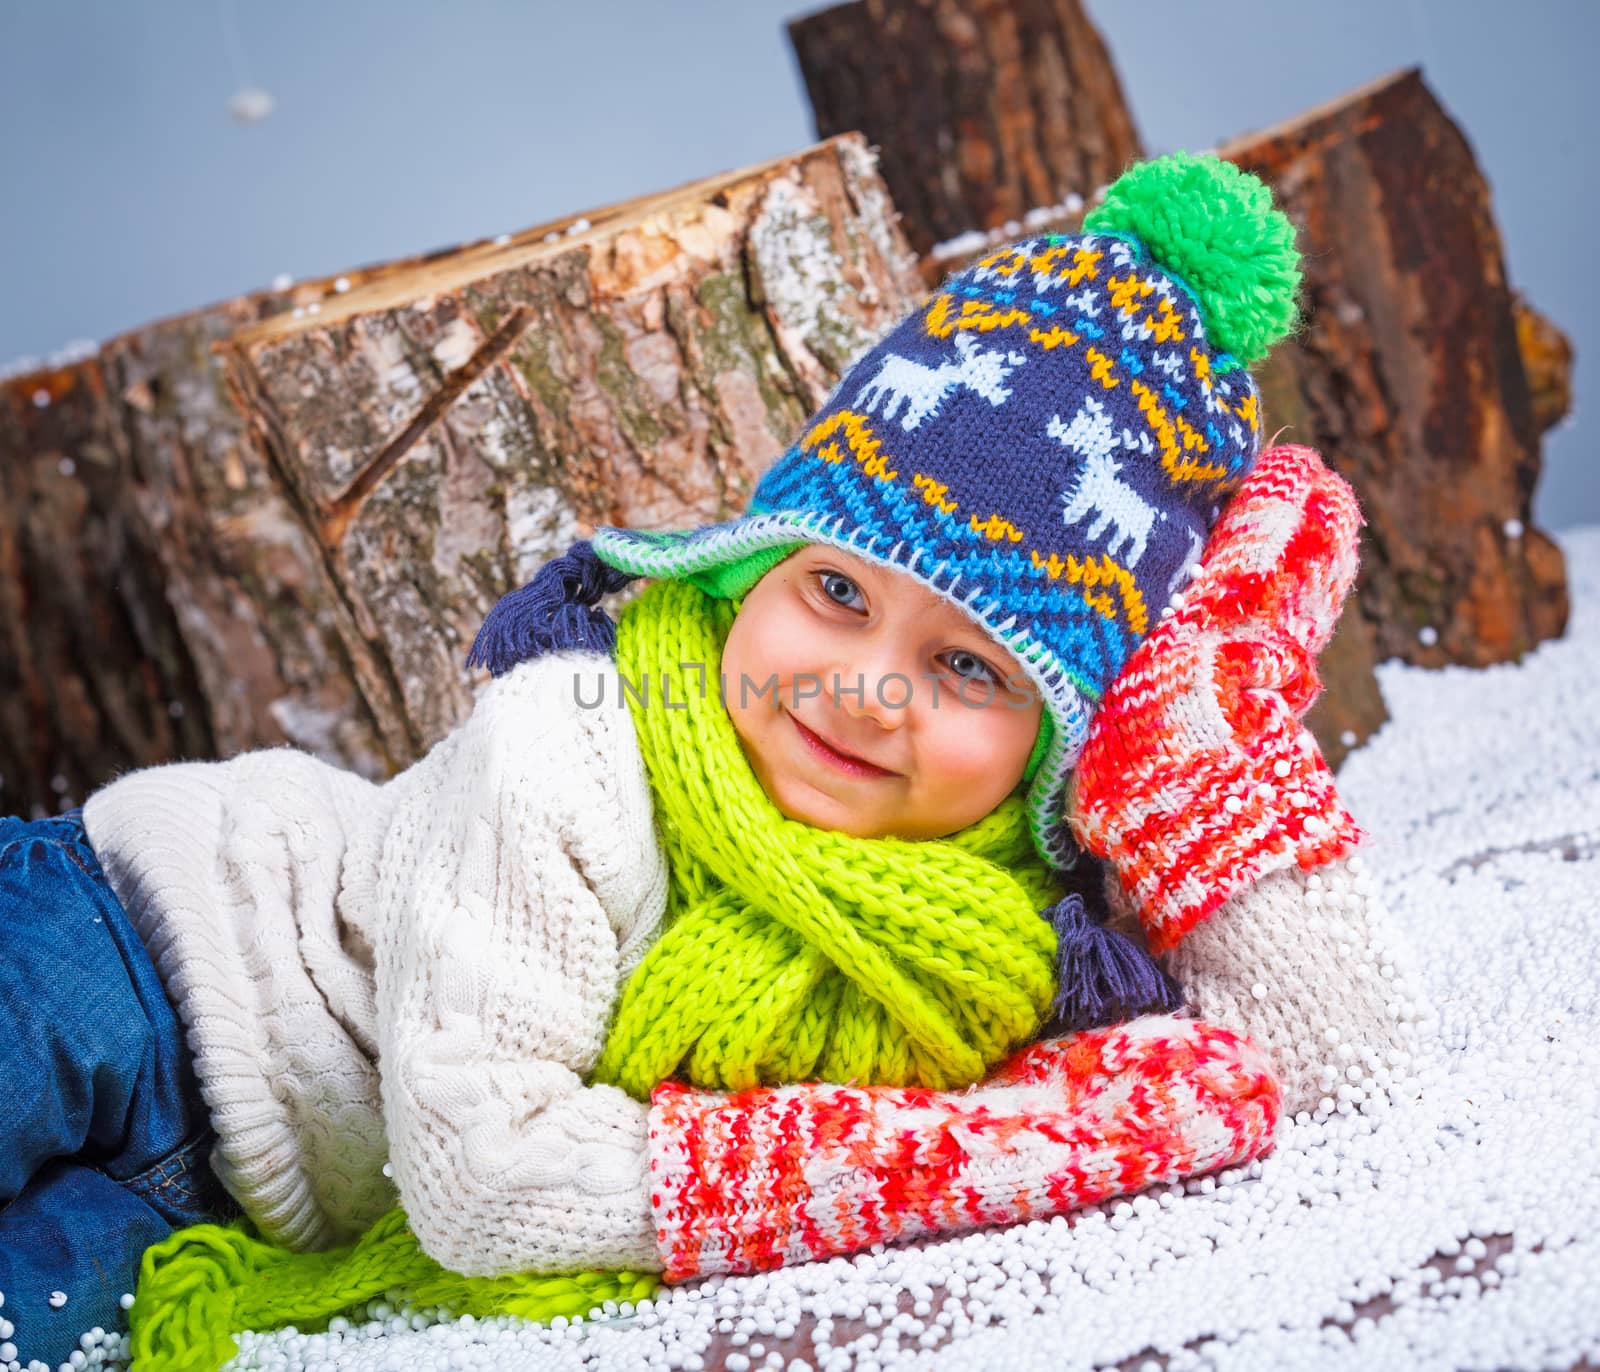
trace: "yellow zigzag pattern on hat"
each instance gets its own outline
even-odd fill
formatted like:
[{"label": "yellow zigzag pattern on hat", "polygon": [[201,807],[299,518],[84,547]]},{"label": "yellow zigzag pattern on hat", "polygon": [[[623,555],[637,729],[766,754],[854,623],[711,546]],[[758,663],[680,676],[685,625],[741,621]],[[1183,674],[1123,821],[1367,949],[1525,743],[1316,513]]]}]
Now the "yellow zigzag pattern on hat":
[{"label": "yellow zigzag pattern on hat", "polygon": [[843,460],[845,453],[833,436],[843,429],[846,448],[861,466],[864,474],[886,481],[891,480],[899,473],[886,467],[887,454],[882,451],[881,441],[874,435],[868,418],[854,411],[841,410],[814,426],[803,438],[800,445],[802,451],[809,452],[814,448],[818,449],[817,456],[834,464]]},{"label": "yellow zigzag pattern on hat", "polygon": [[[1098,274],[1097,267],[1105,251],[1082,246],[1056,245],[1041,252],[1029,254],[1016,247],[1000,249],[981,261],[978,265],[998,276],[1011,278],[1026,267],[1034,274],[1043,276],[1047,282],[1076,287],[1086,280],[1093,280]],[[1051,275],[1056,265],[1070,255],[1073,264],[1064,271]]]},{"label": "yellow zigzag pattern on hat", "polygon": [[1036,551],[1029,551],[1033,566],[1045,571],[1054,580],[1065,578],[1068,584],[1084,586],[1084,600],[1109,619],[1116,620],[1118,608],[1107,594],[1089,589],[1101,585],[1113,586],[1120,596],[1131,631],[1138,635],[1144,634],[1149,625],[1148,610],[1131,573],[1105,554],[1083,559],[1068,553],[1063,559],[1052,552],[1043,557]]},{"label": "yellow zigzag pattern on hat", "polygon": [[[1135,379],[1130,387],[1160,448],[1162,468],[1174,482],[1220,481],[1228,476],[1228,467],[1188,455],[1193,452],[1209,453],[1211,444],[1182,417],[1170,417],[1152,390]],[[1080,343],[1080,336],[1060,326],[1036,327],[1029,312],[1011,307],[1002,311],[986,301],[966,300],[954,317],[955,297],[941,292],[929,306],[923,322],[927,333],[945,340],[958,331],[988,332],[994,329],[1029,326],[1029,340],[1047,349]],[[1156,311],[1145,318],[1158,341],[1181,340],[1184,336],[1168,299],[1161,298]],[[1112,359],[1092,346],[1084,352],[1094,378],[1108,391],[1123,382]],[[1256,431],[1260,422],[1255,398],[1251,394],[1238,407],[1224,402],[1226,408]],[[1209,361],[1196,347],[1189,354],[1196,367],[1196,375],[1209,394],[1212,389]],[[1124,291],[1120,308],[1125,315],[1134,311],[1131,291]],[[1112,285],[1124,286],[1133,280],[1110,279]]]}]

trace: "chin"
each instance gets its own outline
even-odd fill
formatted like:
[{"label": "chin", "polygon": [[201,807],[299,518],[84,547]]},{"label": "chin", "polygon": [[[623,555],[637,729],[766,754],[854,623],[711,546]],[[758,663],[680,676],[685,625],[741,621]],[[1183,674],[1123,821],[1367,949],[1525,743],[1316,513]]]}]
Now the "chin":
[{"label": "chin", "polygon": [[853,817],[843,803],[822,795],[803,785],[794,787],[798,795],[775,794],[768,787],[768,794],[776,807],[786,818],[817,828],[843,832],[856,837],[872,837],[877,835],[870,825],[864,827],[859,818]]}]

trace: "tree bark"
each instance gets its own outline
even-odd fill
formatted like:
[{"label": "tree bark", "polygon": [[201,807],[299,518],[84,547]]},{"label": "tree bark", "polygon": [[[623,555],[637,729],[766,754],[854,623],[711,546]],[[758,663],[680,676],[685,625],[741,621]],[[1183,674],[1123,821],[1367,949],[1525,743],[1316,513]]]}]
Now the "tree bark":
[{"label": "tree bark", "polygon": [[1035,209],[1089,196],[1143,154],[1112,60],[1078,0],[853,0],[791,22],[788,31],[810,96],[819,138],[859,129],[879,148],[881,173],[901,214],[907,238],[920,254],[972,230],[997,228]]},{"label": "tree bark", "polygon": [[1304,258],[1306,327],[1301,337],[1280,347],[1260,372],[1266,430],[1315,447],[1356,487],[1366,517],[1358,598],[1373,631],[1375,655],[1432,667],[1454,662],[1479,667],[1512,659],[1563,631],[1569,606],[1560,550],[1531,523],[1531,501],[1540,466],[1540,435],[1489,194],[1470,147],[1414,68],[1409,68],[1281,126],[1229,144],[1218,152],[1268,181],[1297,227]]},{"label": "tree bark", "polygon": [[[297,743],[377,776],[391,765],[370,719],[347,683],[339,637],[326,621],[328,598],[319,567],[227,394],[211,344],[247,324],[269,317],[314,318],[323,301],[378,279],[410,273],[440,255],[430,254],[291,284],[153,323],[108,341],[92,357],[0,381],[0,811],[40,815],[68,807],[120,771],[181,758],[226,756],[251,747]],[[488,240],[453,251],[464,255],[489,249]]]},{"label": "tree bark", "polygon": [[97,367],[82,365],[26,378],[22,387],[9,387],[0,410],[0,662],[0,812],[40,815],[65,808],[86,793],[88,780],[186,753],[208,753],[212,746],[189,656],[172,607],[166,603],[152,532],[133,507],[126,448],[112,439],[114,402]]},{"label": "tree bark", "polygon": [[124,768],[287,742],[373,777],[407,765],[468,711],[474,686],[462,662],[474,631],[496,598],[600,522],[676,527],[730,517],[849,362],[916,302],[922,284],[864,142],[850,136],[754,167],[495,240],[235,301],[123,335],[80,364],[0,384],[0,811],[56,811]]}]

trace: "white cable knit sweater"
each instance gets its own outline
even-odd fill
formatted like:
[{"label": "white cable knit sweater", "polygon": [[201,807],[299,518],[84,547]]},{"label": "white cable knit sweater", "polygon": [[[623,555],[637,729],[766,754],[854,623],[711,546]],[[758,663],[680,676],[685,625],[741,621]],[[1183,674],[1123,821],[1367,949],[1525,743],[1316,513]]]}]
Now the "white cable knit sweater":
[{"label": "white cable knit sweater", "polygon": [[615,689],[591,710],[576,703],[574,673],[592,700],[596,671],[615,671],[609,658],[567,651],[524,664],[485,685],[470,717],[409,769],[380,786],[288,748],[255,751],[224,762],[177,764],[136,771],[98,790],[83,807],[87,835],[178,1006],[219,1138],[212,1165],[265,1234],[292,1247],[315,1248],[353,1238],[399,1198],[425,1251],[450,1268],[473,1275],[534,1267],[658,1266],[646,1192],[646,1108],[613,1087],[581,1084],[598,1056],[620,984],[654,938],[666,902],[667,876],[636,736]]}]

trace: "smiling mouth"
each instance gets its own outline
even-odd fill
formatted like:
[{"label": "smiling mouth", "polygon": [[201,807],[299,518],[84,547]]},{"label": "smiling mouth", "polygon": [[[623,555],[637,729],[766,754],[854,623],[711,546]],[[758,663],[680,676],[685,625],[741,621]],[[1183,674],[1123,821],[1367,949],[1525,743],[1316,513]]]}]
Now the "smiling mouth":
[{"label": "smiling mouth", "polygon": [[861,777],[890,777],[898,774],[839,750],[800,722],[794,715],[789,716],[809,750],[820,759],[846,774]]}]

